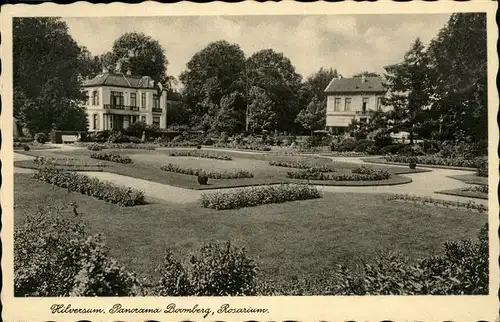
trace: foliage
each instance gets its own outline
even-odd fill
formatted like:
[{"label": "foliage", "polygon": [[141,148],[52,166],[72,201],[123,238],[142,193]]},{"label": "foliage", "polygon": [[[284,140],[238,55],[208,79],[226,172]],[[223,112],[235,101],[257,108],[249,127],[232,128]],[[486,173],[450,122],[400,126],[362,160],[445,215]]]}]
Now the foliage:
[{"label": "foliage", "polygon": [[32,132],[42,132],[47,133],[55,128],[65,130],[86,130],[86,118],[83,109],[77,103],[83,98],[80,92],[80,77],[83,73],[79,58],[82,50],[69,34],[67,24],[58,18],[46,17],[25,17],[13,19],[13,54],[14,116]]},{"label": "foliage", "polygon": [[466,191],[478,192],[487,194],[489,193],[489,189],[487,185],[477,185],[465,189],[465,191]]},{"label": "foliage", "polygon": [[478,204],[472,201],[466,202],[435,199],[428,197],[423,197],[411,195],[403,194],[394,194],[389,197],[389,200],[399,200],[417,203],[430,204],[447,207],[464,208],[471,210],[475,210],[481,213],[486,212],[487,208],[482,204]]},{"label": "foliage", "polygon": [[206,177],[213,179],[227,179],[248,178],[252,178],[253,174],[245,170],[239,170],[241,169],[230,171],[213,171],[207,172],[201,169],[197,168],[190,168],[184,167],[169,163],[169,164],[161,167],[161,170],[166,171],[198,176],[202,171]]},{"label": "foliage", "polygon": [[250,104],[248,108],[248,126],[250,130],[254,133],[262,133],[262,131],[268,131],[274,128],[276,124],[277,120],[277,116],[275,107],[275,103],[271,99],[268,93],[263,89],[257,86],[252,86],[249,91],[249,98]]},{"label": "foliage", "polygon": [[228,161],[232,160],[232,158],[226,155],[222,154],[211,153],[196,151],[198,150],[191,150],[189,151],[174,151],[168,152],[169,157],[170,156],[177,156],[194,157],[211,159],[224,160]]},{"label": "foliage", "polygon": [[38,169],[34,175],[35,179],[49,183],[66,189],[67,187],[68,191],[76,192],[97,198],[109,202],[121,205],[122,206],[132,206],[142,204],[144,204],[144,193],[140,190],[119,186],[111,182],[102,181],[96,178],[92,178],[88,176],[55,168],[51,166],[45,166]]},{"label": "foliage", "polygon": [[29,151],[30,150],[30,146],[26,144],[23,145],[23,150],[25,151]]},{"label": "foliage", "polygon": [[109,255],[109,251],[105,246],[100,235],[88,237],[84,224],[69,218],[69,214],[61,208],[52,207],[41,208],[36,214],[27,214],[26,221],[21,225],[16,225],[14,232],[14,291],[16,296],[48,296],[52,297],[67,296],[129,296],[135,294],[139,284],[134,275],[118,265]]},{"label": "foliage", "polygon": [[398,154],[400,151],[401,150],[406,147],[406,144],[402,143],[399,143],[390,145],[384,147],[379,150],[379,153],[383,155],[390,154]]},{"label": "foliage", "polygon": [[203,171],[199,171],[197,175],[198,177],[197,176],[198,183],[202,185],[206,185],[208,182],[208,178],[209,178],[205,172]]},{"label": "foliage", "polygon": [[102,145],[96,143],[92,143],[87,146],[87,149],[91,151],[101,151],[103,149]]},{"label": "foliage", "polygon": [[484,162],[484,158],[479,157],[472,159],[467,159],[459,157],[457,158],[444,158],[432,155],[418,156],[389,155],[383,157],[386,161],[393,162],[408,163],[414,160],[419,164],[430,165],[440,165],[447,166],[464,167],[477,168]]},{"label": "foliage", "polygon": [[141,137],[143,132],[146,131],[147,127],[147,126],[146,122],[140,121],[139,121],[129,125],[125,130],[126,133],[131,136],[135,136],[135,137],[139,138]]},{"label": "foliage", "polygon": [[179,260],[175,258],[171,251],[168,251],[165,257],[164,263],[158,267],[157,271],[161,276],[160,281],[155,293],[160,296],[231,296],[254,295],[255,291],[257,276],[257,268],[252,259],[248,258],[244,249],[239,249],[228,243],[210,243],[204,246],[196,253],[192,255],[186,266],[183,266]]},{"label": "foliage", "polygon": [[271,147],[257,143],[248,144],[244,143],[240,144],[226,143],[227,144],[218,143],[213,145],[215,146],[213,147],[227,148],[231,148],[243,150],[262,151],[270,151]]},{"label": "foliage", "polygon": [[332,166],[326,165],[316,165],[306,161],[296,161],[298,160],[293,161],[277,160],[273,160],[269,162],[269,165],[273,166],[286,167],[292,168],[305,169],[312,172],[334,172],[335,170]]},{"label": "foliage", "polygon": [[304,82],[300,90],[300,100],[306,104],[311,101],[315,96],[322,103],[327,97],[325,90],[326,88],[333,79],[338,77],[339,75],[336,69],[335,70],[330,68],[328,69],[321,67],[318,71],[309,76]]},{"label": "foliage", "polygon": [[217,210],[234,209],[245,207],[251,207],[264,204],[277,203],[281,203],[289,201],[303,200],[321,198],[321,193],[316,187],[307,185],[284,185],[256,187],[240,189],[230,192],[217,192],[206,194],[202,194],[202,207],[208,208],[212,208]]},{"label": "foliage", "polygon": [[324,129],[326,120],[326,100],[321,101],[316,97],[314,97],[304,110],[300,111],[295,121],[300,124],[306,129],[310,131],[312,136],[313,131],[317,130]]},{"label": "foliage", "polygon": [[488,160],[486,159],[480,159],[477,169],[477,175],[481,177],[488,177]]},{"label": "foliage", "polygon": [[118,163],[127,164],[131,164],[132,162],[131,158],[127,156],[122,156],[116,153],[107,153],[95,152],[97,153],[92,153],[89,158],[104,160]]},{"label": "foliage", "polygon": [[395,129],[398,131],[409,131],[410,143],[413,144],[414,136],[414,128],[418,123],[423,121],[422,110],[430,103],[430,94],[429,90],[430,86],[429,58],[420,39],[416,38],[409,51],[405,54],[403,62],[387,67],[385,77],[387,80],[388,97],[384,100],[384,105],[392,106],[391,118],[395,121]]},{"label": "foliage", "polygon": [[44,133],[38,133],[36,134],[35,134],[34,138],[36,142],[43,144],[47,142],[48,138],[48,136]]},{"label": "foliage", "polygon": [[341,172],[333,173],[333,174],[309,170],[292,172],[288,172],[287,175],[290,178],[296,179],[319,180],[346,181],[369,181],[384,180],[389,179],[391,175],[388,171],[381,169],[374,169],[363,167],[352,169],[351,173]]}]

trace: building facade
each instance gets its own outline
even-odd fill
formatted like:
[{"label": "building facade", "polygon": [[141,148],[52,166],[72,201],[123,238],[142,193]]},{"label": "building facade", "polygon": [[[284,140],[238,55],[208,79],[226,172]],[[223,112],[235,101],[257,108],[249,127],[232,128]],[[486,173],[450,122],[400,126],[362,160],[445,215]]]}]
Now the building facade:
[{"label": "building facade", "polygon": [[363,77],[345,78],[340,77],[332,80],[325,90],[327,97],[326,124],[327,130],[338,133],[346,130],[353,119],[362,122],[368,121],[370,117],[369,112],[379,110],[385,111],[390,108],[382,106],[382,99],[386,94],[386,90],[383,86],[381,77]]},{"label": "building facade", "polygon": [[82,90],[86,96],[84,103],[87,111],[90,132],[126,129],[129,125],[139,121],[143,121],[147,124],[156,125],[161,129],[166,129],[167,123],[167,91],[163,90],[160,96],[151,78],[149,77],[127,75],[119,73],[104,72],[94,78],[84,82]]}]

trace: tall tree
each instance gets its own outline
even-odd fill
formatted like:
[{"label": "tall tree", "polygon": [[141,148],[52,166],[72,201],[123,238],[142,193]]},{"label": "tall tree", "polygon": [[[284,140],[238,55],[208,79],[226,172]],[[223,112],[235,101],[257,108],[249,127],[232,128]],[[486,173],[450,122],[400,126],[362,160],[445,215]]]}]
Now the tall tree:
[{"label": "tall tree", "polygon": [[277,117],[277,123],[274,129],[281,131],[285,131],[292,132],[296,127],[295,119],[300,109],[299,98],[299,93],[302,77],[296,71],[290,60],[281,53],[277,53],[271,49],[264,49],[253,54],[247,61],[247,65],[248,81],[250,86],[255,86],[265,90],[275,109],[274,111]]},{"label": "tall tree", "polygon": [[58,18],[36,17],[30,18],[13,18],[13,53],[14,115],[33,132],[48,132],[54,128],[67,127],[82,128],[84,120],[80,117],[72,122],[79,122],[71,126],[66,118],[79,113],[76,104],[82,97],[80,90],[80,83],[83,73],[81,63],[82,50],[69,34],[67,24]]},{"label": "tall tree", "polygon": [[160,84],[165,88],[171,88],[171,78],[167,77],[167,67],[169,62],[166,57],[164,49],[159,42],[151,37],[139,32],[131,32],[121,35],[114,43],[112,49],[111,56],[106,58],[111,60],[119,68],[120,72],[125,73],[129,71],[134,75],[149,76],[155,81],[155,84]]},{"label": "tall tree", "polygon": [[327,96],[324,91],[330,82],[339,75],[336,69],[335,70],[331,68],[327,69],[322,67],[319,70],[308,77],[303,84],[302,89],[302,95],[308,104],[315,96],[319,101],[325,100]]},{"label": "tall tree", "polygon": [[430,100],[429,85],[429,61],[422,42],[417,38],[409,50],[404,56],[404,61],[398,64],[386,67],[386,73],[385,77],[387,81],[385,85],[388,89],[388,96],[383,103],[393,107],[391,118],[395,121],[396,129],[409,132],[410,143],[414,144],[414,129],[418,122],[422,122],[422,110],[429,105]]},{"label": "tall tree", "polygon": [[[210,44],[195,54],[187,64],[187,69],[178,77],[184,86],[183,97],[184,101],[189,109],[193,112],[193,124],[199,124],[203,120],[205,128],[211,128],[210,123],[216,119],[219,114],[219,109],[226,108],[227,100],[222,106],[220,101],[224,98],[239,96],[246,92],[245,58],[244,54],[239,45],[230,43],[226,41],[217,41]],[[237,117],[244,116],[245,104],[245,99],[231,99],[232,109],[236,112],[233,116]]]},{"label": "tall tree", "polygon": [[249,90],[249,98],[250,102],[248,114],[249,130],[255,133],[260,133],[265,130],[265,131],[269,131],[275,128],[276,123],[277,119],[276,115],[273,101],[269,97],[264,89],[254,86]]},{"label": "tall tree", "polygon": [[296,122],[300,123],[304,128],[309,130],[312,135],[315,130],[321,130],[325,128],[326,116],[326,101],[324,100],[323,102],[318,99],[318,97],[314,97],[305,110],[301,110],[296,119]]},{"label": "tall tree", "polygon": [[379,74],[374,72],[363,71],[353,75],[353,77],[363,77],[361,76],[370,77],[377,77],[381,76]]},{"label": "tall tree", "polygon": [[452,15],[446,25],[431,43],[428,50],[432,71],[432,87],[434,94],[433,109],[438,118],[442,128],[442,138],[473,141],[487,138],[487,108],[487,55],[486,32],[486,13],[459,13]]}]

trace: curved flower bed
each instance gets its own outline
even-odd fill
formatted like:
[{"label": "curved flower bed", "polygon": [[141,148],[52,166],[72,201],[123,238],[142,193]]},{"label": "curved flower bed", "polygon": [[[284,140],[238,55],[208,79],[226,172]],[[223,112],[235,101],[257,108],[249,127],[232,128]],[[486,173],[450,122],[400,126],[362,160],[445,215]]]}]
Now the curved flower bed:
[{"label": "curved flower bed", "polygon": [[392,162],[405,163],[416,162],[417,164],[432,165],[463,167],[478,168],[483,165],[485,159],[483,157],[479,157],[472,159],[468,159],[460,157],[456,158],[445,158],[432,155],[415,156],[391,155],[382,157],[386,161]]},{"label": "curved flower bed", "polygon": [[133,162],[132,161],[129,157],[125,156],[122,156],[116,153],[105,153],[98,152],[90,154],[92,155],[89,156],[94,159],[98,159],[108,161],[125,164],[129,164]]},{"label": "curved flower bed", "polygon": [[321,193],[316,187],[308,185],[290,185],[285,184],[277,186],[269,186],[245,189],[229,192],[217,192],[202,195],[202,207],[216,209],[216,210],[235,209],[245,207],[251,207],[266,204],[277,203],[281,203],[289,201],[303,200],[321,198]]},{"label": "curved flower bed", "polygon": [[253,178],[253,174],[245,170],[238,170],[230,172],[228,171],[219,172],[211,171],[213,172],[208,172],[198,168],[193,168],[181,167],[177,165],[173,164],[168,164],[159,168],[164,171],[174,172],[184,174],[197,176],[201,172],[203,171],[208,178],[215,179],[228,179],[249,178]]},{"label": "curved flower bed", "polygon": [[461,208],[465,208],[470,210],[474,210],[480,212],[480,213],[487,212],[487,207],[481,204],[478,204],[472,201],[466,202],[435,199],[428,197],[423,197],[405,194],[396,194],[388,197],[388,200],[398,200],[417,203],[428,204],[432,204],[438,206],[450,207]]},{"label": "curved flower bed", "polygon": [[338,172],[338,173],[329,174],[322,172],[308,171],[310,170],[292,172],[288,172],[287,175],[289,178],[296,179],[319,180],[347,181],[371,181],[384,180],[388,179],[392,176],[388,171],[381,169],[374,169],[363,167],[352,169],[351,173]]},{"label": "curved flower bed", "polygon": [[290,161],[278,160],[274,160],[269,162],[269,165],[274,166],[285,167],[302,169],[306,169],[310,171],[311,172],[334,172],[335,170],[334,168],[328,165],[314,165],[307,162],[301,161]]},{"label": "curved flower bed", "polygon": [[224,160],[228,161],[232,160],[232,158],[226,155],[222,155],[213,153],[202,152],[195,150],[191,150],[187,151],[172,151],[167,154],[170,156],[177,156],[194,157],[211,159]]},{"label": "curved flower bed", "polygon": [[142,204],[144,204],[144,193],[139,190],[121,186],[119,186],[111,182],[104,181],[84,175],[51,167],[41,167],[34,175],[35,179],[49,183],[63,188],[67,188],[70,191],[81,193],[102,200],[123,206],[132,206]]},{"label": "curved flower bed", "polygon": [[[87,161],[69,157],[65,157],[59,158],[42,156],[38,156],[33,160],[25,160],[24,165],[28,168],[36,168],[44,166],[62,167],[75,168],[98,168],[107,167],[108,165],[99,162],[95,163],[87,163]],[[23,164],[21,160],[15,163],[18,164]],[[29,166],[31,162],[37,166]]]}]

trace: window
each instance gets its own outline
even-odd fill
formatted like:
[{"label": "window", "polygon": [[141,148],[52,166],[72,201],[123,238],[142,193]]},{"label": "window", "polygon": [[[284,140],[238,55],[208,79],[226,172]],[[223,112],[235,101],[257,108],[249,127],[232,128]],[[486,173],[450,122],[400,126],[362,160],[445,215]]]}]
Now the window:
[{"label": "window", "polygon": [[141,115],[141,120],[142,122],[146,122],[146,116],[145,115]]},{"label": "window", "polygon": [[121,92],[111,91],[110,101],[113,108],[114,107],[122,107],[124,104],[124,96],[123,92]]},{"label": "window", "polygon": [[340,111],[341,98],[335,98],[334,107],[334,111]]},{"label": "window", "polygon": [[89,103],[89,92],[87,91],[82,91],[82,93],[84,101],[84,105],[88,105]]},{"label": "window", "polygon": [[377,99],[377,107],[376,105],[377,110],[380,110],[381,108],[382,103],[382,99],[383,98],[379,97]]},{"label": "window", "polygon": [[93,117],[93,128],[94,130],[98,130],[99,128],[99,116],[98,114],[94,114]]},{"label": "window", "polygon": [[146,93],[142,93],[141,96],[141,106],[142,108],[146,108]]},{"label": "window", "polygon": [[153,97],[153,108],[157,109],[160,108],[160,104],[158,95],[156,94],[154,94]]},{"label": "window", "polygon": [[96,90],[92,92],[92,105],[99,105],[99,92]]},{"label": "window", "polygon": [[362,111],[363,113],[366,112],[368,103],[369,102],[369,98],[368,97],[364,97],[363,99],[362,97]]},{"label": "window", "polygon": [[345,98],[345,109],[343,110],[348,111],[350,111],[351,104],[351,100],[353,99],[350,98]]},{"label": "window", "polygon": [[161,126],[160,125],[160,117],[156,116],[154,116],[153,119],[153,125]]},{"label": "window", "polygon": [[137,102],[136,93],[130,93],[130,104],[132,107],[136,107],[137,106]]}]

